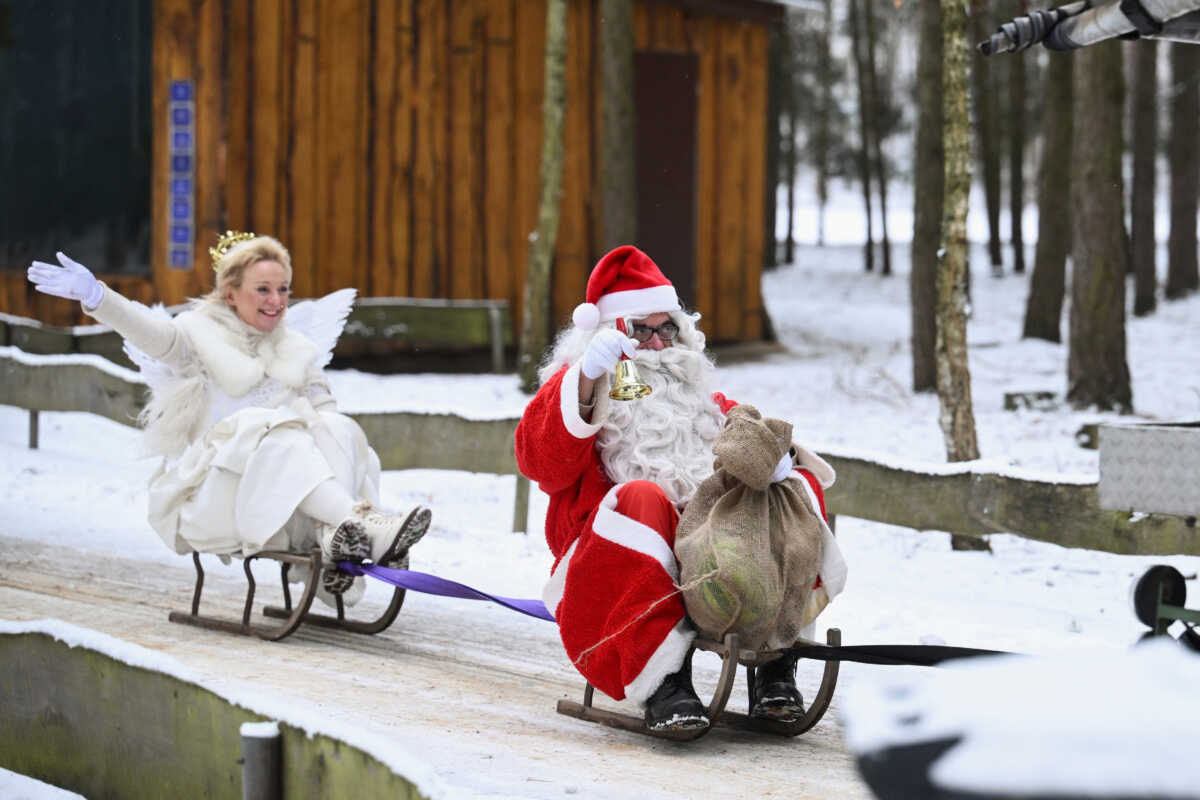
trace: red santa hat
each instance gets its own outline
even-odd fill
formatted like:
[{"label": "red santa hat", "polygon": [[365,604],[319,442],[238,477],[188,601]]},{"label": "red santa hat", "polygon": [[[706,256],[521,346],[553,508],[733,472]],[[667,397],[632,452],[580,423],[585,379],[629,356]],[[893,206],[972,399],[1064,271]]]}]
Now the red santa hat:
[{"label": "red santa hat", "polygon": [[640,317],[660,312],[679,310],[681,306],[673,286],[650,257],[634,246],[626,245],[612,250],[600,259],[592,270],[586,289],[586,302],[576,307],[573,313],[573,320],[576,326],[585,330],[593,330],[602,321],[609,321],[625,317]]}]

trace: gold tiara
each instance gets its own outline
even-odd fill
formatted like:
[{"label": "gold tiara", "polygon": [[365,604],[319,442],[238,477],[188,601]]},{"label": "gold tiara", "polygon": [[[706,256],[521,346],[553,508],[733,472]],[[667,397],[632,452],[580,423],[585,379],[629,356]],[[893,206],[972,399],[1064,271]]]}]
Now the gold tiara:
[{"label": "gold tiara", "polygon": [[209,253],[212,259],[212,263],[214,271],[218,271],[218,265],[221,259],[237,244],[244,241],[255,238],[255,234],[251,232],[244,232],[228,230],[219,237],[217,245],[209,249]]}]

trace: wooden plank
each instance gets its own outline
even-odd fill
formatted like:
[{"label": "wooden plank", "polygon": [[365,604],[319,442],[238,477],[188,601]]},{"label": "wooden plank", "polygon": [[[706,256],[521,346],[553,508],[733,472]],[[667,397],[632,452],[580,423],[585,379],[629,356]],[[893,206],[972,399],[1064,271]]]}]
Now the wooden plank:
[{"label": "wooden plank", "polygon": [[446,255],[446,186],[445,157],[446,119],[447,27],[445,3],[441,0],[418,0],[418,16],[416,34],[417,58],[417,95],[415,101],[418,114],[416,129],[413,200],[414,204],[413,250],[414,254],[411,283],[407,294],[418,297],[442,296],[446,289],[443,272]]},{"label": "wooden plank", "polygon": [[214,284],[211,258],[207,248],[215,245],[220,235],[228,226],[224,164],[224,105],[227,89],[221,67],[224,44],[223,4],[217,0],[201,0],[198,14],[193,3],[189,12],[197,16],[195,73],[197,102],[196,117],[196,191],[194,268],[192,272],[170,270],[172,280],[169,293],[164,289],[160,298],[166,304],[175,304],[209,290]]},{"label": "wooden plank", "polygon": [[743,156],[747,136],[743,93],[745,89],[745,68],[740,23],[721,21],[717,29],[717,94],[721,116],[717,131],[717,152],[718,162],[716,195],[717,203],[717,295],[720,299],[716,311],[715,325],[707,331],[710,341],[728,341],[741,339],[743,281],[739,268],[742,262],[744,249],[742,216],[745,210],[743,205],[746,194]]},{"label": "wooden plank", "polygon": [[592,35],[592,15],[583,12],[583,4],[569,4],[567,17],[568,35],[565,76],[566,82],[566,114],[564,122],[564,155],[559,227],[551,275],[552,287],[552,328],[557,328],[569,320],[573,308],[584,300],[586,282],[591,266],[591,196],[593,184],[591,162],[594,100],[590,92],[594,61],[594,39]]},{"label": "wooden plank", "polygon": [[343,339],[381,339],[404,346],[423,346],[433,348],[477,348],[491,344],[491,317],[493,310],[498,310],[502,319],[503,344],[511,344],[509,313],[506,301],[393,298],[368,298],[356,303],[349,316]]},{"label": "wooden plank", "polygon": [[365,121],[367,54],[369,47],[366,33],[369,22],[364,0],[325,0],[318,9],[320,24],[317,52],[318,122],[319,136],[317,152],[318,190],[318,213],[316,290],[320,295],[345,286],[365,286],[367,269],[363,256],[365,239]]},{"label": "wooden plank", "polygon": [[516,146],[514,135],[516,105],[515,0],[492,0],[487,6],[484,71],[486,90],[483,96],[485,125],[484,176],[484,278],[481,296],[515,302],[516,275],[520,266],[514,245],[517,188],[514,173]]},{"label": "wooden plank", "polygon": [[73,348],[73,338],[69,329],[56,326],[36,324],[11,324],[9,332],[10,344],[27,353],[43,355],[72,353]]},{"label": "wooden plank", "polygon": [[[151,112],[153,116],[151,196],[151,269],[157,298],[169,304],[200,293],[211,285],[211,270],[207,247],[216,242],[216,232],[221,222],[222,201],[217,158],[221,143],[221,113],[220,38],[222,34],[218,3],[214,0],[156,0],[153,16]],[[195,257],[192,270],[171,269],[168,265],[167,216],[167,98],[171,80],[193,79],[196,94],[195,119],[196,143],[195,184]]]},{"label": "wooden plank", "polygon": [[281,238],[282,205],[281,196],[283,161],[281,157],[286,115],[286,108],[283,88],[285,75],[284,16],[284,0],[256,0],[251,10],[253,38],[250,66],[252,94],[249,111],[250,126],[249,163],[246,176],[248,201],[248,224],[251,230]]},{"label": "wooden plank", "polygon": [[146,402],[148,390],[144,383],[131,381],[90,364],[83,363],[35,364],[8,357],[0,357],[0,403],[21,408],[48,411],[85,411],[134,427],[138,414]]},{"label": "wooden plank", "polygon": [[[260,53],[258,34],[253,28],[258,21],[255,4],[243,1],[226,3],[225,37],[225,64],[221,72],[225,99],[224,106],[225,116],[222,136],[225,156],[223,160],[222,191],[225,207],[225,227],[237,230],[271,233],[256,222],[251,215],[252,194],[256,192],[253,158],[254,119],[260,98],[256,97],[256,66]],[[261,102],[270,102],[270,98],[261,98]]]},{"label": "wooden plank", "polygon": [[514,292],[511,300],[518,326],[523,313],[525,276],[531,245],[531,236],[536,232],[542,132],[542,107],[544,88],[545,22],[546,0],[520,0],[516,5],[516,106],[515,110],[517,150],[515,175],[516,189],[514,244]]},{"label": "wooden plank", "polygon": [[370,159],[368,177],[373,195],[369,253],[369,285],[363,294],[377,296],[389,296],[406,287],[406,281],[401,282],[399,272],[408,270],[408,259],[411,194],[407,173],[411,156],[411,111],[410,107],[413,33],[411,0],[388,2],[375,3],[376,14],[371,111],[373,133],[369,143]]},{"label": "wooden plank", "polygon": [[930,470],[908,470],[864,459],[821,453],[838,472],[838,481],[826,494],[829,512],[913,528],[971,535],[1006,532],[1067,547],[1080,547],[1122,554],[1163,554],[1200,552],[1200,528],[1189,526],[1183,517],[1100,510],[1097,484],[1054,483],[987,472],[974,472],[968,463],[955,473],[948,465],[930,465]]},{"label": "wooden plank", "polygon": [[471,420],[452,414],[393,413],[363,413],[351,415],[359,424],[379,456],[383,470],[415,469],[461,469],[494,474],[513,474],[517,472],[514,453],[513,437],[517,422],[515,418],[487,420]]},{"label": "wooden plank", "polygon": [[290,69],[286,77],[286,117],[290,122],[286,129],[283,197],[286,238],[285,243],[291,252],[294,270],[293,289],[299,296],[318,296],[318,188],[321,180],[317,160],[321,132],[318,128],[319,94],[317,79],[318,19],[315,0],[298,0],[289,7],[290,23],[288,45]]},{"label": "wooden plank", "polygon": [[636,47],[640,49],[654,49],[653,20],[653,14],[656,9],[657,4],[648,0],[635,0],[633,8],[633,30]]},{"label": "wooden plank", "polygon": [[450,5],[450,41],[448,93],[449,133],[448,162],[448,196],[450,235],[448,242],[446,269],[449,282],[448,296],[454,298],[481,297],[483,292],[483,148],[483,33],[484,9],[477,0],[453,0]]},{"label": "wooden plank", "polygon": [[718,144],[719,106],[716,83],[717,60],[715,23],[710,17],[693,22],[699,62],[697,109],[697,175],[696,274],[696,309],[702,314],[704,327],[708,335],[713,336],[719,295],[716,286],[716,249],[719,201],[716,192],[716,177],[719,160]]},{"label": "wooden plank", "polygon": [[761,276],[765,255],[764,229],[766,181],[776,179],[766,175],[768,64],[768,39],[766,27],[745,23],[743,37],[746,81],[743,96],[745,100],[746,144],[743,156],[744,191],[743,204],[744,212],[741,216],[743,249],[739,272],[742,277],[742,292],[739,299],[743,314],[741,322],[740,338],[744,340],[762,339],[764,311],[761,294]]},{"label": "wooden plank", "polygon": [[646,39],[642,49],[666,52],[689,52],[685,25],[684,9],[674,3],[652,2],[647,7]]}]

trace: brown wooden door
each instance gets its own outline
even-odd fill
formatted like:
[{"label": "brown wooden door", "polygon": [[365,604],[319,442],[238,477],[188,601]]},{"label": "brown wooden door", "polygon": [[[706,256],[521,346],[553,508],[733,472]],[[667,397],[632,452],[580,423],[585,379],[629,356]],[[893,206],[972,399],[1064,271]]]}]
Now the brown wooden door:
[{"label": "brown wooden door", "polygon": [[637,133],[637,160],[638,246],[654,260],[673,283],[685,307],[694,308],[696,304],[696,199],[697,90],[698,58],[695,54],[640,52],[635,55]]}]

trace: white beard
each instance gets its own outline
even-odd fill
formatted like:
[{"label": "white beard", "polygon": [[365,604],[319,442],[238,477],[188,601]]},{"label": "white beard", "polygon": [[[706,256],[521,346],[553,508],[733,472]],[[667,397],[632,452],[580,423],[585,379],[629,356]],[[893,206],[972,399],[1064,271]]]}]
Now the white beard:
[{"label": "white beard", "polygon": [[598,434],[600,457],[609,476],[616,484],[642,479],[658,484],[673,502],[679,505],[686,503],[701,482],[713,472],[712,444],[724,425],[724,416],[712,397],[710,386],[713,365],[702,351],[677,344],[659,351],[639,350],[635,359],[641,378],[654,390],[648,397],[631,401],[610,401],[608,415]]}]

